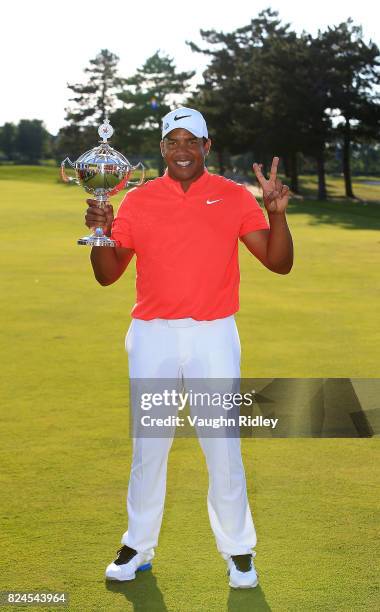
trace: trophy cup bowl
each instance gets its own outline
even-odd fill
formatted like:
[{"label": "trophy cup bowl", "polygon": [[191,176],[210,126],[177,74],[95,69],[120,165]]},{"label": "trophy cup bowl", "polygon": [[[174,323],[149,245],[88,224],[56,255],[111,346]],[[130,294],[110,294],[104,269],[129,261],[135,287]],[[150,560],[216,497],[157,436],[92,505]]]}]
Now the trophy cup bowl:
[{"label": "trophy cup bowl", "polygon": [[[99,207],[104,208],[109,202],[109,198],[130,185],[138,186],[144,182],[145,174],[145,168],[141,162],[134,166],[129,162],[125,156],[111,147],[107,141],[113,135],[113,129],[107,118],[104,123],[99,127],[98,132],[102,139],[100,145],[84,153],[74,163],[67,157],[61,164],[61,175],[63,182],[79,184],[89,193],[93,195]],[[81,238],[76,242],[80,245],[116,247],[118,243],[105,235],[101,227],[96,227],[92,235]],[[130,181],[131,174],[137,170],[141,170],[142,174],[141,179],[137,181]],[[66,163],[70,165],[75,171],[75,178],[67,176],[65,171]]]}]

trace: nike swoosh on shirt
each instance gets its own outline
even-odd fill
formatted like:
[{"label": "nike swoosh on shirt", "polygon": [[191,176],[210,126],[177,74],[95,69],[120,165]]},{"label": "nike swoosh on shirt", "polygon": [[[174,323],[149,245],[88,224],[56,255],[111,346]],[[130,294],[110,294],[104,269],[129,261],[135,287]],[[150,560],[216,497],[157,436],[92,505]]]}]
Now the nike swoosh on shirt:
[{"label": "nike swoosh on shirt", "polygon": [[214,200],[206,200],[206,204],[214,204],[222,201],[222,199],[218,199]]},{"label": "nike swoosh on shirt", "polygon": [[191,117],[191,115],[187,115],[183,116],[176,116],[174,117],[174,121],[177,121],[184,118]]}]

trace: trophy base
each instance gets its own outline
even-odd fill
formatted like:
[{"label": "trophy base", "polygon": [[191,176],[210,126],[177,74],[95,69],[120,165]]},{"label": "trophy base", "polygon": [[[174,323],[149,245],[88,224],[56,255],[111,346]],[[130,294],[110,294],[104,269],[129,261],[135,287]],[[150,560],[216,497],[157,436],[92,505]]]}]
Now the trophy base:
[{"label": "trophy base", "polygon": [[88,236],[78,239],[77,244],[82,245],[93,247],[116,247],[117,245],[116,241],[104,235],[98,236],[95,233],[94,235]]}]

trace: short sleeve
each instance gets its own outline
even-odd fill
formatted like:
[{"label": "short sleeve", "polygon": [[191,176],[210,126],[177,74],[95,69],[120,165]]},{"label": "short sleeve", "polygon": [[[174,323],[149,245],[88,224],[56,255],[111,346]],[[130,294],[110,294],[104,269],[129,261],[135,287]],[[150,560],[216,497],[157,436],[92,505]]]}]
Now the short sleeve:
[{"label": "short sleeve", "polygon": [[241,223],[239,233],[239,238],[253,231],[264,229],[269,229],[269,226],[263,211],[252,193],[244,187],[242,194],[242,212]]},{"label": "short sleeve", "polygon": [[133,208],[131,204],[131,200],[127,193],[120,206],[112,225],[111,234],[111,238],[115,240],[118,244],[118,246],[134,249],[133,234],[132,232],[133,228]]}]

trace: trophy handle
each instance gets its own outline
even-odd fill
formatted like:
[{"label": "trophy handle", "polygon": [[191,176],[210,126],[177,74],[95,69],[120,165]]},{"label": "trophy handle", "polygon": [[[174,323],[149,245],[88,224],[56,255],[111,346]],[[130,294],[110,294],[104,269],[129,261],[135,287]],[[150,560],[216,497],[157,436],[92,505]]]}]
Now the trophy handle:
[{"label": "trophy handle", "polygon": [[65,170],[65,166],[66,162],[73,168],[75,169],[75,164],[68,158],[70,157],[66,157],[61,163],[61,177],[63,182],[68,183],[74,183],[79,185],[80,184],[77,178],[70,177],[66,174]]},{"label": "trophy handle", "polygon": [[137,181],[128,181],[128,186],[130,185],[135,186],[139,186],[143,184],[145,179],[145,169],[144,165],[140,162],[135,166],[132,166],[132,171],[136,171],[135,170],[141,169],[142,173],[141,179]]}]

